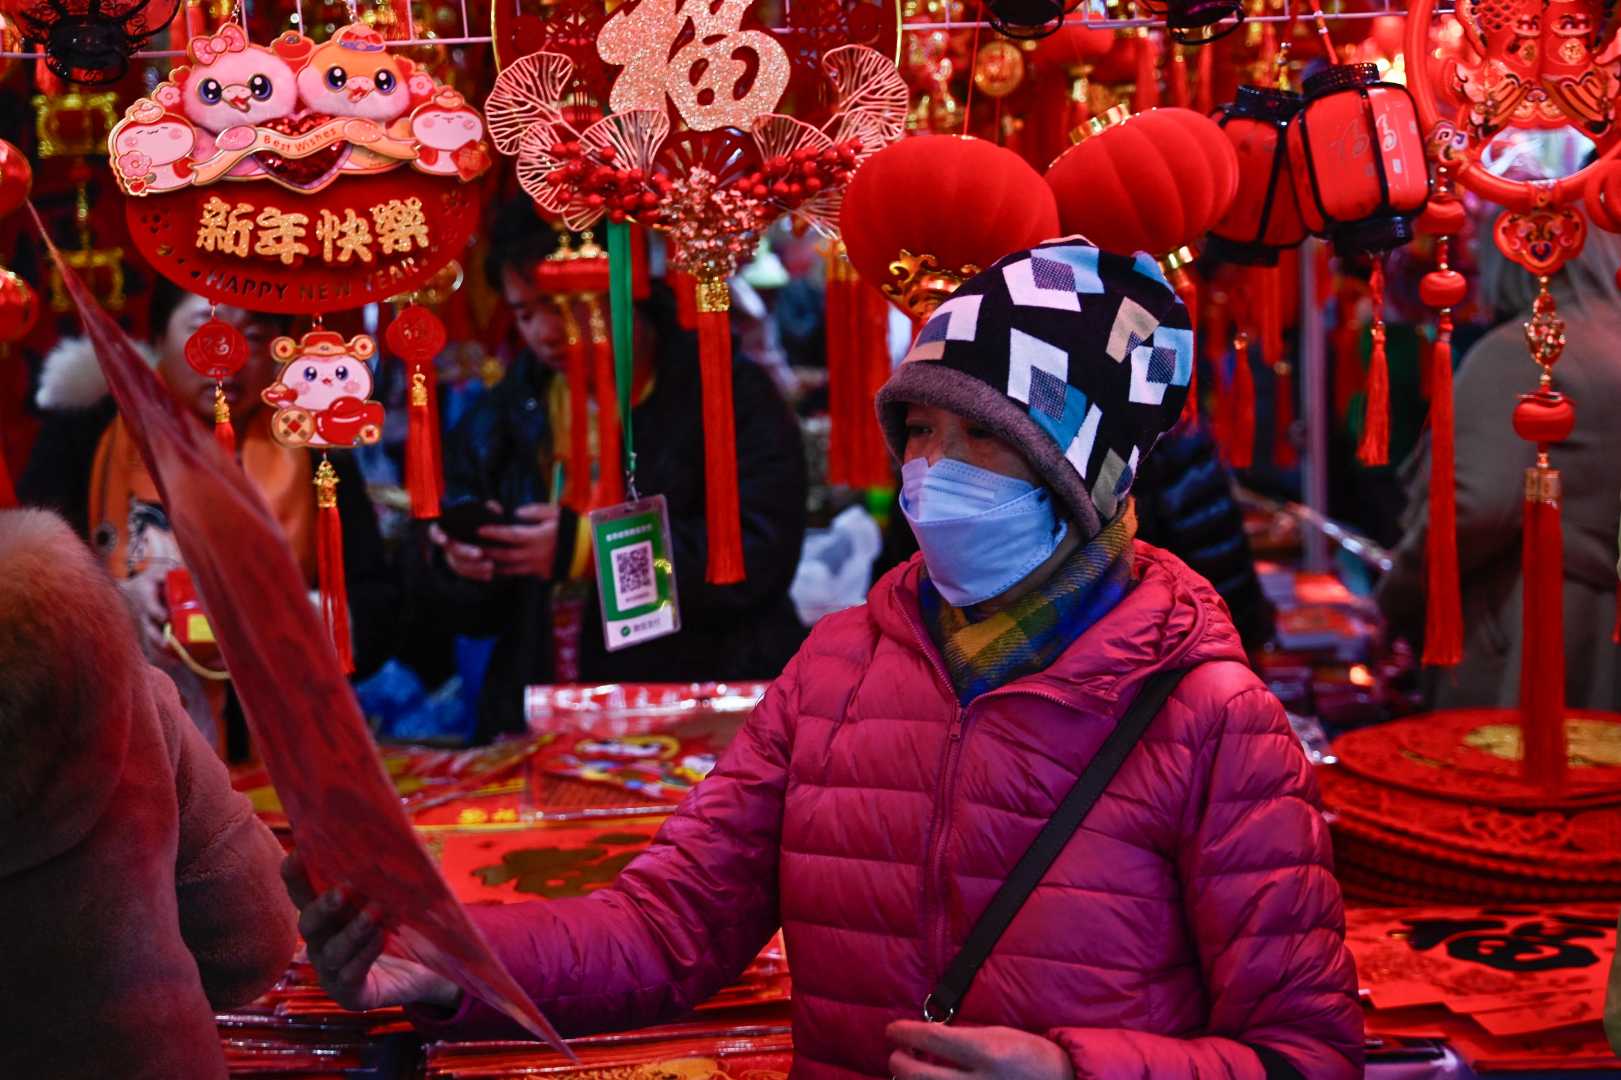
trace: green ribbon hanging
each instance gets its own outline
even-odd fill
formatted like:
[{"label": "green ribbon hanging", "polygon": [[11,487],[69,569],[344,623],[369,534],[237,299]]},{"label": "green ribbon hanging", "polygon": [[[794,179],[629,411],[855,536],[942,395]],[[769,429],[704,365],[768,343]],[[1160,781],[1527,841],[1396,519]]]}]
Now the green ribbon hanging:
[{"label": "green ribbon hanging", "polygon": [[635,483],[635,456],[632,427],[633,370],[634,366],[634,316],[633,271],[630,226],[628,222],[609,222],[607,231],[610,272],[610,300],[612,333],[615,361],[615,376],[625,470],[627,499],[634,502],[639,496]]}]

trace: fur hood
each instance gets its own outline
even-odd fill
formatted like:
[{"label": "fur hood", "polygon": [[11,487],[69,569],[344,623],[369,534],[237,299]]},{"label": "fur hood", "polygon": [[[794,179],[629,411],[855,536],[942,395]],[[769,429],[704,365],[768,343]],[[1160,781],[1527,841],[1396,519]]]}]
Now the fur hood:
[{"label": "fur hood", "polygon": [[[86,338],[64,338],[48,353],[43,363],[35,403],[41,411],[89,409],[96,406],[110,393],[91,342]],[[155,352],[147,343],[135,342],[136,350],[154,370],[159,360]]]},{"label": "fur hood", "polygon": [[51,858],[75,845],[103,814],[124,761],[133,709],[152,706],[131,614],[118,589],[82,542],[57,515],[39,510],[0,510],[0,746],[7,748],[0,758],[0,876]]}]

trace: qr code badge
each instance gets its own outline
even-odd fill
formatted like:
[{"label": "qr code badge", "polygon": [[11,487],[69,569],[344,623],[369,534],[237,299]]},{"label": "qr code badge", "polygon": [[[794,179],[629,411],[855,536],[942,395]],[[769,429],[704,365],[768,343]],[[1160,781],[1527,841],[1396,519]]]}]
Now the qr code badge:
[{"label": "qr code badge", "polygon": [[625,612],[656,602],[659,598],[654,568],[652,541],[645,541],[612,551],[614,578],[615,606]]}]

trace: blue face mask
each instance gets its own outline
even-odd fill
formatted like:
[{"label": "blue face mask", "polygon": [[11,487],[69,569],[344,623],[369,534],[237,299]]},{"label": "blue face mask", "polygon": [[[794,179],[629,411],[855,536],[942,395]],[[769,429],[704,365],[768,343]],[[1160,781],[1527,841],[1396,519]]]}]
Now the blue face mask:
[{"label": "blue face mask", "polygon": [[1051,557],[1067,533],[1068,523],[1058,518],[1049,490],[954,459],[942,459],[932,466],[920,458],[904,463],[899,504],[917,539],[933,584],[950,605],[961,608],[984,602],[1007,591]]}]

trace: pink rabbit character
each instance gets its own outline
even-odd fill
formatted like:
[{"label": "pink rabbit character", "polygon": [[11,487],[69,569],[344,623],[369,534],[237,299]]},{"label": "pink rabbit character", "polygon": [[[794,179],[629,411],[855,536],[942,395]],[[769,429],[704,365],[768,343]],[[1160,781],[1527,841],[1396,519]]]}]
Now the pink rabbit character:
[{"label": "pink rabbit character", "polygon": [[484,171],[489,161],[483,142],[484,127],[482,117],[455,90],[444,88],[428,103],[417,109],[412,118],[412,135],[418,142],[417,168],[428,173],[457,176],[468,181]]},{"label": "pink rabbit character", "polygon": [[375,444],[380,438],[383,413],[381,404],[368,400],[374,383],[367,361],[375,354],[375,342],[363,334],[345,341],[340,334],[325,330],[312,330],[299,341],[282,336],[271,343],[272,356],[284,365],[276,382],[262,392],[262,400],[276,408],[272,421],[272,435],[285,446],[346,447]]},{"label": "pink rabbit character", "polygon": [[132,106],[114,133],[112,143],[116,169],[127,192],[133,195],[170,191],[189,185],[193,177],[191,157],[197,142],[197,132],[187,120],[168,112],[155,101],[144,99]]},{"label": "pink rabbit character", "polygon": [[[185,115],[199,127],[197,157],[202,160],[212,156],[217,148],[239,148],[252,142],[251,129],[259,126],[276,127],[296,111],[298,103],[296,77],[280,41],[274,49],[251,44],[239,24],[228,23],[210,37],[193,39],[189,50],[194,66],[175,69],[170,80],[180,88]],[[263,171],[251,156],[231,171],[232,176],[243,176]]]}]

